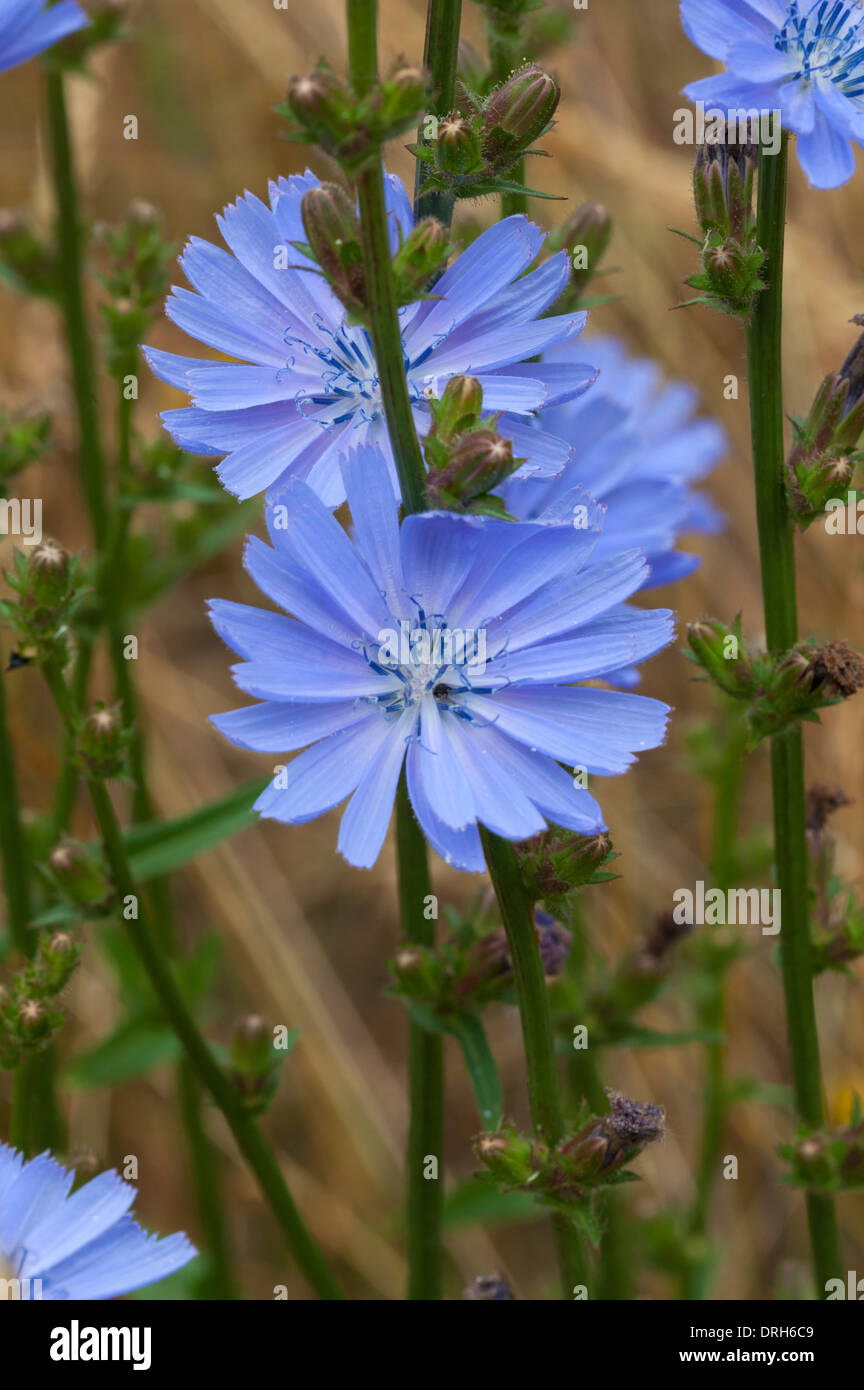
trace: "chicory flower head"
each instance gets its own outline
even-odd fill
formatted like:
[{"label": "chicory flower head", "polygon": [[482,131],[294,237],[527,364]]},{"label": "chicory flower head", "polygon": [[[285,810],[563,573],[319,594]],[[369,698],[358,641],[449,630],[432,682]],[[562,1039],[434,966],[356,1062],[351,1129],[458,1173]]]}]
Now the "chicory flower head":
[{"label": "chicory flower head", "polygon": [[[544,412],[544,427],[574,446],[573,456],[558,478],[508,483],[503,492],[510,512],[520,520],[573,521],[572,512],[560,505],[565,497],[579,507],[578,488],[604,504],[607,513],[594,554],[595,561],[638,547],[644,551],[649,565],[643,587],[654,587],[683,578],[699,565],[698,557],[676,549],[680,534],[718,531],[723,519],[708,498],[691,488],[720,461],[727,448],[726,434],[717,422],[697,415],[698,394],[688,383],[664,380],[661,368],[649,359],[631,359],[621,343],[611,338],[579,340],[579,356],[599,371],[598,381],[584,397]],[[564,362],[573,351],[568,345],[546,354],[547,363]]]},{"label": "chicory flower head", "polygon": [[162,1239],[147,1234],[133,1219],[129,1211],[137,1191],[112,1171],[102,1172],[70,1195],[75,1175],[46,1153],[28,1161],[12,1148],[0,1143],[0,1295],[28,1300],[109,1300],[162,1279],[186,1265],[198,1253],[182,1233]]},{"label": "chicory flower head", "polygon": [[0,0],[0,72],[13,68],[44,51],[55,43],[88,24],[88,16],[75,0],[63,0],[48,8],[44,0]]},{"label": "chicory flower head", "polygon": [[[158,377],[190,393],[192,406],[166,411],[162,418],[177,443],[191,452],[228,455],[216,471],[226,489],[245,499],[291,477],[305,481],[329,507],[345,501],[338,457],[347,448],[377,443],[390,463],[393,488],[399,490],[384,418],[373,347],[365,327],[349,324],[345,308],[310,261],[291,244],[306,241],[300,213],[303,195],[319,181],[310,173],[270,183],[270,208],[248,192],[216,219],[230,252],[193,237],[180,261],[194,292],[175,287],[165,306],[168,316],[189,335],[240,361],[228,363],[189,358],[151,348],[145,354]],[[409,304],[399,311],[403,351],[416,426],[421,433],[429,432],[428,395],[440,396],[449,378],[464,372],[480,379],[487,412],[505,411],[500,428],[512,440],[515,457],[531,455],[521,475],[559,472],[569,456],[569,447],[527,424],[539,408],[577,395],[589,385],[594,373],[575,361],[549,368],[527,360],[579,334],[587,316],[581,312],[540,318],[566,286],[570,267],[563,251],[526,275],[542,244],[543,232],[523,216],[512,216],[484,231],[452,264],[435,286],[435,298]],[[387,192],[392,250],[413,226],[411,206],[400,180],[388,177]]]},{"label": "chicory flower head", "polygon": [[[345,455],[342,472],[354,525],[353,541],[309,486],[294,479],[272,491],[266,512],[272,547],[250,537],[244,562],[259,589],[294,617],[218,600],[210,608],[216,630],[243,660],[232,669],[238,687],[262,703],[212,717],[215,724],[234,744],[257,751],[282,754],[303,749],[274,779],[255,805],[260,814],[289,824],[309,821],[351,797],[340,825],[339,850],[358,868],[374,864],[385,837],[403,764],[413,808],[426,837],[447,862],[472,872],[484,869],[478,823],[515,842],[540,833],[550,821],[588,836],[604,829],[602,813],[580,774],[622,774],[639,751],[662,743],[668,708],[654,699],[575,684],[645,659],[672,640],[673,614],[630,608],[625,601],[645,581],[645,560],[634,551],[591,564],[603,510],[592,501],[583,527],[547,526],[439,511],[407,516],[400,527],[387,465],[380,450],[368,447]],[[560,763],[581,771],[575,779]]]},{"label": "chicory flower head", "polygon": [[682,23],[689,37],[705,53],[726,63],[727,72],[692,83],[683,90],[688,99],[726,110],[781,111],[783,127],[797,134],[798,159],[812,186],[829,189],[843,184],[854,174],[855,160],[852,142],[864,142],[864,10],[858,0],[681,0]]}]

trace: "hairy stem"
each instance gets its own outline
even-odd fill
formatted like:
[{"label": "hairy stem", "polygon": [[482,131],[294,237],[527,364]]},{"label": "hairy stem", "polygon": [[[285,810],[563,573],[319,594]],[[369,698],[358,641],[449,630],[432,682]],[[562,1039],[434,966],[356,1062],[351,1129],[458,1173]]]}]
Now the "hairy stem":
[{"label": "hairy stem", "polygon": [[[782,327],[782,284],[788,139],[785,135],[781,151],[773,157],[764,148],[760,151],[757,237],[768,256],[768,286],[757,298],[748,329],[748,362],[752,440],[766,637],[769,650],[778,654],[792,648],[798,637],[793,524],[787,508],[782,472],[784,457],[781,351]],[[776,870],[783,906],[783,928],[780,940],[780,955],[796,1104],[800,1119],[808,1126],[819,1127],[823,1120],[821,1074],[813,988],[807,892],[803,747],[800,725],[776,735],[770,743]],[[841,1263],[833,1197],[821,1193],[807,1193],[807,1207],[817,1293],[824,1298],[826,1281],[839,1275]]]}]

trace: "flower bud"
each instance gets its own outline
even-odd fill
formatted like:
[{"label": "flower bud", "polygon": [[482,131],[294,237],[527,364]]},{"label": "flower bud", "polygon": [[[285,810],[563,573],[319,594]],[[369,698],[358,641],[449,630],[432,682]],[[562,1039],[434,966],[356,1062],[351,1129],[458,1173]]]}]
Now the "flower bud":
[{"label": "flower bud", "polygon": [[563,973],[569,958],[572,941],[572,935],[562,924],[540,909],[534,909],[534,926],[544,973],[548,981],[554,979]]},{"label": "flower bud", "polygon": [[332,183],[324,183],[304,194],[301,206],[302,221],[312,255],[322,270],[334,292],[352,315],[359,316],[365,312],[367,303],[360,225],[351,199],[341,187]]},{"label": "flower bud", "polygon": [[473,1146],[475,1154],[498,1180],[510,1187],[518,1187],[529,1181],[538,1166],[538,1145],[519,1134],[509,1126],[498,1132],[484,1133],[475,1138]]},{"label": "flower bud", "polygon": [[48,540],[37,546],[30,554],[27,569],[27,585],[23,598],[28,607],[38,610],[44,610],[46,614],[53,614],[62,608],[69,594],[71,568],[69,555],[56,541]]},{"label": "flower bud", "polygon": [[81,953],[81,948],[68,932],[57,932],[47,939],[41,940],[34,964],[34,970],[40,985],[48,996],[56,995],[65,987],[75,970]]},{"label": "flower bud", "polygon": [[436,148],[436,160],[439,168],[455,175],[464,175],[475,171],[483,167],[480,143],[469,122],[454,112],[439,124]]},{"label": "flower bud", "polygon": [[423,69],[401,61],[384,78],[380,87],[380,103],[377,115],[377,134],[382,141],[396,136],[418,121],[426,108],[428,96],[428,77]]},{"label": "flower bud", "polygon": [[512,963],[506,933],[502,927],[487,933],[472,944],[466,955],[462,972],[452,987],[452,994],[456,999],[476,992],[479,987],[495,982],[506,982],[512,978]]},{"label": "flower bud", "polygon": [[554,236],[553,244],[556,249],[566,249],[571,260],[571,285],[581,293],[595,274],[611,238],[612,222],[606,208],[599,204],[586,202],[574,211]]},{"label": "flower bud", "polygon": [[605,1180],[641,1153],[648,1143],[663,1139],[665,1132],[665,1117],[662,1108],[652,1103],[637,1102],[612,1089],[606,1088],[611,1107],[605,1115],[594,1117],[576,1135],[559,1145],[554,1156],[564,1159],[562,1179],[578,1187],[601,1178]]},{"label": "flower bud", "polygon": [[234,1030],[230,1050],[230,1078],[234,1087],[242,1098],[245,1108],[254,1113],[260,1113],[266,1109],[276,1091],[280,1067],[274,1047],[272,1034],[263,1018],[258,1015],[249,1015],[239,1020]]},{"label": "flower bud", "polygon": [[109,880],[97,858],[81,843],[65,836],[52,850],[48,860],[50,868],[66,894],[80,907],[93,907],[103,905],[110,897]]},{"label": "flower bud", "polygon": [[449,241],[446,229],[436,218],[428,217],[417,223],[397,251],[393,259],[393,270],[397,299],[399,306],[412,303],[423,296],[430,282],[442,268],[449,254]]},{"label": "flower bud", "polygon": [[610,837],[605,832],[589,838],[557,826],[517,845],[517,851],[526,887],[535,902],[565,896],[575,888],[594,882],[598,882],[609,876],[602,873],[603,866],[613,857]]},{"label": "flower bud", "polygon": [[448,445],[458,436],[476,427],[482,412],[482,386],[477,378],[459,374],[448,381],[439,400],[432,403],[434,435]]},{"label": "flower bud", "polygon": [[123,725],[119,703],[111,709],[100,707],[87,716],[80,731],[78,743],[78,752],[87,770],[94,776],[106,779],[120,777],[125,771],[125,749],[128,742],[128,734]]},{"label": "flower bud", "polygon": [[722,690],[739,698],[748,698],[754,692],[755,680],[752,662],[749,654],[743,646],[738,622],[731,628],[718,619],[705,617],[687,625],[687,636],[692,658]]},{"label": "flower bud", "polygon": [[44,1004],[39,1000],[30,998],[20,1002],[17,1009],[17,1022],[22,1033],[29,1041],[45,1036],[50,1030],[51,1023],[48,1012]]},{"label": "flower bud", "polygon": [[288,89],[288,107],[301,126],[328,152],[333,153],[345,137],[350,135],[354,128],[355,97],[326,64],[322,64],[310,73],[292,78]]},{"label": "flower bud", "polygon": [[482,146],[484,156],[493,164],[510,163],[543,134],[554,117],[561,96],[559,84],[539,66],[528,63],[492,93],[484,109],[484,132]]}]

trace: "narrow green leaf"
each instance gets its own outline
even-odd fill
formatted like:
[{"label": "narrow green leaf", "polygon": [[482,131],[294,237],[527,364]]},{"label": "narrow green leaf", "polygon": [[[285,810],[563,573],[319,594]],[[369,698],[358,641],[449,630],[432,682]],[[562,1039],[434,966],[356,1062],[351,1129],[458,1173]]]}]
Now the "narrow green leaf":
[{"label": "narrow green leaf", "polygon": [[503,1109],[502,1091],[499,1071],[480,1016],[472,1013],[458,1016],[452,1023],[449,1030],[459,1040],[483,1126],[487,1130],[496,1129],[500,1123]]},{"label": "narrow green leaf", "polygon": [[166,1023],[151,1016],[136,1015],[122,1022],[114,1032],[91,1049],[73,1060],[66,1070],[66,1078],[70,1085],[81,1087],[113,1086],[130,1081],[160,1065],[178,1060],[181,1048],[176,1036]]},{"label": "narrow green leaf", "polygon": [[268,779],[256,779],[237,788],[225,796],[176,819],[149,822],[130,828],[124,836],[134,879],[139,883],[172,871],[224,840],[257,823],[251,806],[268,784]]}]

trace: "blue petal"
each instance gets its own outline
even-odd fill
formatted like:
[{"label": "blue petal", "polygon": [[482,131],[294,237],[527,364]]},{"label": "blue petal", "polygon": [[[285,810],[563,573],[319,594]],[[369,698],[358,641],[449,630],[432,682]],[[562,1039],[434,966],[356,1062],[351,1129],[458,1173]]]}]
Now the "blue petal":
[{"label": "blue petal", "polygon": [[330,736],[299,754],[279,772],[271,785],[257,800],[254,807],[262,816],[290,824],[304,823],[335,807],[355,790],[370,764],[380,753],[393,728],[380,713],[374,712],[353,727]]},{"label": "blue petal", "polygon": [[389,827],[398,780],[405,758],[406,742],[416,721],[414,710],[406,710],[395,724],[390,725],[387,739],[369,763],[342,817],[337,847],[348,862],[359,868],[371,868],[377,860]]},{"label": "blue petal", "polygon": [[260,704],[210,716],[210,721],[234,745],[257,752],[278,753],[294,752],[343,729],[347,729],[368,715],[368,707],[347,701],[336,701],[306,705],[272,701],[266,701]]}]

